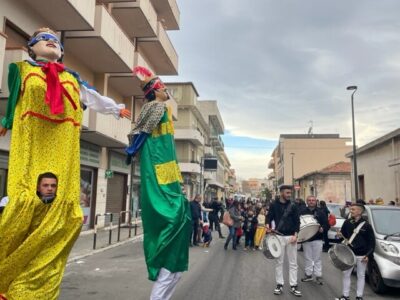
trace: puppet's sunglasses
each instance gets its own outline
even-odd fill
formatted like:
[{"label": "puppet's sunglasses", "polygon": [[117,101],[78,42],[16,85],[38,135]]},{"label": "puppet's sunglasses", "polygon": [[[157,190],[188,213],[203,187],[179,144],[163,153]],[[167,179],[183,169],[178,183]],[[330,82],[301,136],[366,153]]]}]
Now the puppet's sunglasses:
[{"label": "puppet's sunglasses", "polygon": [[49,41],[53,42],[57,44],[62,48],[62,46],[58,37],[52,34],[48,33],[41,33],[34,37],[29,41],[28,46],[32,47],[34,45],[40,41]]}]

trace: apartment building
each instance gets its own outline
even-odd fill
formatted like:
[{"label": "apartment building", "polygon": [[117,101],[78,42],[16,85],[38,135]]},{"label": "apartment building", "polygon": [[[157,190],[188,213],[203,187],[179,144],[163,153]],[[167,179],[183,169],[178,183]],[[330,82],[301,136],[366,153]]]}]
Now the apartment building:
[{"label": "apartment building", "polygon": [[196,88],[192,82],[168,83],[166,85],[176,101],[178,105],[178,120],[174,123],[175,133],[174,138],[175,138],[177,157],[182,174],[184,189],[188,198],[193,199],[195,195],[201,193],[202,169],[202,160],[204,156],[205,146],[209,132],[209,127],[199,109],[198,100],[199,95]]},{"label": "apartment building", "polygon": [[[112,98],[117,102],[124,103],[131,111],[135,120],[144,102],[138,79],[133,77],[131,71],[137,64],[147,67],[159,75],[177,75],[178,65],[178,56],[169,38],[166,30],[178,30],[180,13],[175,0],[146,0],[126,1],[104,0],[53,0],[23,1],[0,0],[0,16],[3,22],[0,31],[0,80],[1,84],[0,103],[0,114],[4,115],[8,95],[7,80],[8,66],[11,62],[28,59],[26,44],[30,36],[37,28],[47,26],[57,31],[64,45],[65,53],[64,64],[77,72],[101,93]],[[81,136],[81,204],[85,215],[84,228],[93,228],[95,214],[114,213],[140,208],[139,193],[140,189],[139,170],[137,163],[132,166],[134,180],[130,179],[131,169],[125,163],[124,149],[127,145],[127,137],[132,125],[128,119],[116,120],[113,116],[98,114],[89,109],[84,112]],[[0,188],[1,196],[6,195],[9,143],[10,138],[9,134],[0,139]],[[175,120],[177,116],[176,104],[173,99],[169,101],[173,108]]]},{"label": "apartment building", "polygon": [[[222,119],[216,101],[210,101],[198,100],[199,94],[195,86],[192,82],[171,82],[166,84],[178,105],[178,118],[174,125],[175,129],[175,138],[178,162],[183,176],[183,183],[186,194],[191,199],[198,193],[204,192],[205,199],[209,200],[213,197],[227,197],[231,188],[229,181],[231,174],[230,168],[231,164],[224,150],[224,146],[220,136],[224,131]],[[204,170],[204,159],[209,158],[217,158],[217,171],[212,171]],[[203,189],[200,188],[203,181]]]},{"label": "apartment building", "polygon": [[[359,198],[363,199],[367,202],[372,199],[373,201],[381,197],[387,205],[389,201],[395,201],[397,205],[400,205],[399,198],[400,200],[400,128],[399,128],[357,149],[357,173],[359,193]],[[352,160],[351,164],[353,165],[353,152],[350,152],[346,155]],[[354,173],[352,173],[351,178],[354,178]],[[354,187],[354,179],[352,182]],[[354,192],[353,197],[354,200]]]},{"label": "apartment building", "polygon": [[201,113],[208,124],[209,134],[207,138],[205,150],[204,155],[206,157],[216,157],[218,162],[217,161],[218,167],[216,172],[204,172],[205,186],[205,198],[210,199],[216,197],[221,198],[225,197],[225,173],[227,168],[226,165],[227,163],[225,159],[226,155],[224,152],[224,144],[221,137],[224,133],[224,124],[216,100],[203,100],[198,102]]},{"label": "apartment building", "polygon": [[349,158],[345,154],[352,150],[352,146],[348,144],[351,142],[351,138],[344,138],[339,136],[339,134],[280,134],[279,142],[272,154],[267,167],[273,170],[273,174],[269,174],[268,178],[275,181],[275,187],[284,184],[293,184],[295,178],[299,178],[307,173],[321,169],[331,164],[341,161],[349,162]]}]

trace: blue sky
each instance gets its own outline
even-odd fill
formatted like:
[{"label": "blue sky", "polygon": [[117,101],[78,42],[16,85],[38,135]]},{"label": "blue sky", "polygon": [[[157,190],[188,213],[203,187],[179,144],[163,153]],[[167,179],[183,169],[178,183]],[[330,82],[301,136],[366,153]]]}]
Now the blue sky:
[{"label": "blue sky", "polygon": [[179,56],[179,76],[169,77],[168,81],[192,81],[200,95],[200,99],[217,101],[226,130],[224,139],[227,153],[233,167],[241,178],[266,177],[269,172],[266,167],[280,134],[306,133],[312,120],[314,133],[337,133],[344,137],[351,137],[351,118],[350,93],[345,88],[350,85],[358,85],[359,89],[355,95],[355,106],[357,142],[360,146],[399,127],[400,103],[400,19],[398,13],[400,9],[400,1],[396,0],[339,0],[335,1],[299,0],[177,0],[181,14],[180,30],[168,33]]}]

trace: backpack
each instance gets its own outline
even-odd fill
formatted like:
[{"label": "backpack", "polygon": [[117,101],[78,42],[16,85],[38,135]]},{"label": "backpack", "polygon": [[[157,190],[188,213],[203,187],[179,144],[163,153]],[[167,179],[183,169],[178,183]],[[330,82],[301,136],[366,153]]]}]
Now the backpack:
[{"label": "backpack", "polygon": [[331,227],[336,225],[336,219],[335,215],[331,213],[330,215],[329,213],[328,219],[328,223]]}]

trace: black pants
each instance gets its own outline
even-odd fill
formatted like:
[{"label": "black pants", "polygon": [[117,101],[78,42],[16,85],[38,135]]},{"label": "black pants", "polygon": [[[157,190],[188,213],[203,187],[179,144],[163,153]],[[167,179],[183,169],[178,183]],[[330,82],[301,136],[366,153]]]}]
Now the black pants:
[{"label": "black pants", "polygon": [[221,227],[219,221],[218,215],[211,213],[210,215],[209,213],[210,229],[213,230],[213,225],[215,225],[215,230],[218,231],[219,235],[219,237],[222,237]]},{"label": "black pants", "polygon": [[253,230],[249,230],[251,231],[245,231],[245,247],[254,247],[254,239],[255,231]]},{"label": "black pants", "polygon": [[199,224],[199,220],[192,220],[192,229],[191,236],[190,240],[192,240],[193,245],[197,245],[197,239]]}]

